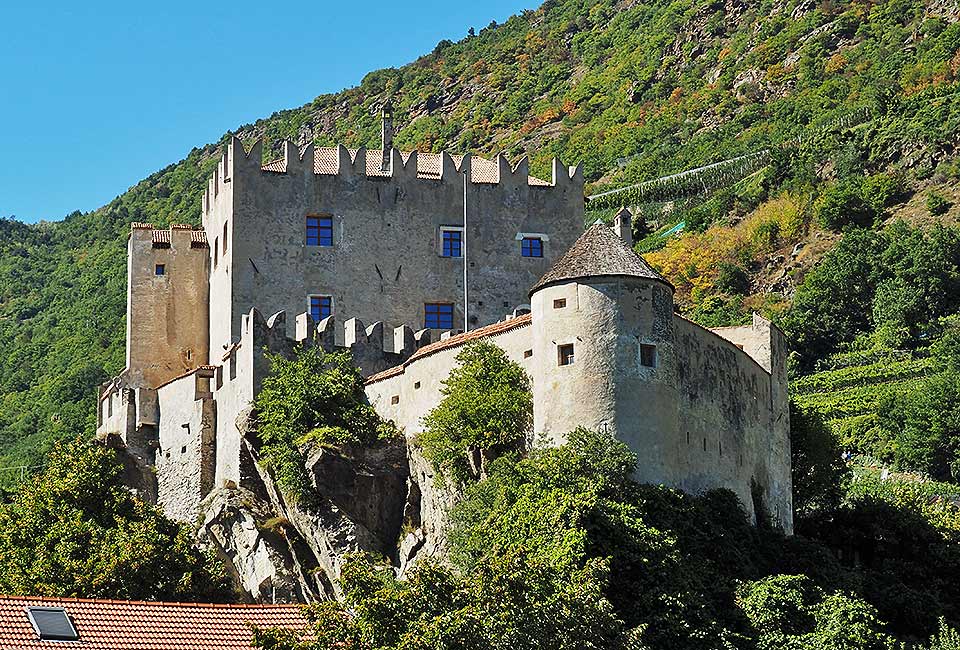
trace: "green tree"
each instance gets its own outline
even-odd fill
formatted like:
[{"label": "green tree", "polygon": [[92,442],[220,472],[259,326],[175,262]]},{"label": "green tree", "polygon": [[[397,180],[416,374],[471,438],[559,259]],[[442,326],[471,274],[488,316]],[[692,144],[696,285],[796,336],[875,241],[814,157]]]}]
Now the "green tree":
[{"label": "green tree", "polygon": [[394,426],[380,417],[366,399],[363,378],[348,352],[325,353],[320,347],[301,347],[291,360],[277,354],[269,356],[271,373],[264,379],[262,389],[255,401],[262,459],[275,474],[280,484],[295,498],[307,497],[311,490],[300,448],[308,442],[335,446],[348,444],[371,445],[381,439],[396,436],[398,432]]},{"label": "green tree", "polygon": [[460,483],[482,475],[491,459],[522,444],[532,426],[532,398],[527,375],[519,365],[508,358],[504,351],[488,340],[466,345],[457,357],[458,366],[452,370],[442,389],[443,399],[423,420],[424,431],[418,438],[425,455],[441,475]]},{"label": "green tree", "polygon": [[203,601],[230,599],[231,594],[223,567],[197,550],[187,529],[165,518],[158,509],[133,496],[122,483],[122,467],[114,451],[96,443],[78,441],[57,448],[49,457],[46,470],[19,488],[12,502],[0,506],[0,591],[8,594],[154,600]]},{"label": "green tree", "polygon": [[829,511],[837,507],[842,497],[848,470],[841,457],[841,452],[835,435],[817,411],[799,406],[791,400],[790,415],[791,470],[793,488],[793,506],[797,517],[807,516],[818,510]]},{"label": "green tree", "polygon": [[819,222],[826,228],[834,230],[842,230],[850,226],[868,227],[872,226],[876,213],[863,195],[862,181],[858,179],[848,179],[827,187],[821,194],[814,206],[814,213]]}]

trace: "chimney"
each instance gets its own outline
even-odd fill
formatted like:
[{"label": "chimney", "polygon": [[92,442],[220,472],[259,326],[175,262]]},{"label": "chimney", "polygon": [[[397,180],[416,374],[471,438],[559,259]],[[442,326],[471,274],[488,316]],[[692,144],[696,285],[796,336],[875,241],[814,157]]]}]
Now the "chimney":
[{"label": "chimney", "polygon": [[622,207],[619,212],[615,215],[613,228],[616,233],[626,245],[632,247],[633,243],[632,230],[632,214],[626,207]]},{"label": "chimney", "polygon": [[390,152],[393,146],[393,136],[394,132],[393,119],[393,109],[389,98],[382,106],[381,118],[382,126],[381,132],[382,138],[382,155],[381,170],[386,173],[390,168]]}]

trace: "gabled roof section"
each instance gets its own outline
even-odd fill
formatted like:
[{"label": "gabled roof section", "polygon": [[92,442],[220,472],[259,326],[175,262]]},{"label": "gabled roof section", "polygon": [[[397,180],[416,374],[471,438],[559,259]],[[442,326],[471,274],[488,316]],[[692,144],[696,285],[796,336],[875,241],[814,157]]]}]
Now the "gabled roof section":
[{"label": "gabled roof section", "polygon": [[[288,628],[309,634],[307,623],[297,605],[220,605],[61,598],[40,598],[0,596],[0,648],[16,648],[22,650],[60,648],[80,648],[99,650],[246,650],[251,647],[252,633],[250,626]],[[79,637],[78,641],[53,641],[40,639],[29,618],[27,607],[64,608]]]},{"label": "gabled roof section", "polygon": [[637,253],[624,243],[610,227],[598,221],[588,228],[567,252],[556,261],[553,265],[530,290],[530,294],[548,285],[576,279],[598,276],[621,276],[645,278],[662,282],[672,289],[672,285],[656,271]]}]

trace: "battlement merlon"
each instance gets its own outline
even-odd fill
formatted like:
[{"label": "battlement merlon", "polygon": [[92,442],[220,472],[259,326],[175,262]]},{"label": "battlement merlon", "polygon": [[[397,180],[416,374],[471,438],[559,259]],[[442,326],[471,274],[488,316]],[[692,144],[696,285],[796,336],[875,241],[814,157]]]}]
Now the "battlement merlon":
[{"label": "battlement merlon", "polygon": [[[554,157],[552,164],[552,178],[550,182],[529,175],[529,162],[524,156],[512,165],[502,152],[492,160],[466,154],[460,155],[448,153],[403,152],[395,148],[388,149],[386,157],[383,150],[349,149],[342,145],[335,147],[315,147],[311,142],[302,151],[294,142],[283,140],[283,158],[261,164],[263,144],[261,140],[255,141],[248,153],[239,138],[234,136],[222,155],[202,197],[203,214],[207,215],[227,185],[246,174],[311,174],[315,176],[365,177],[371,179],[444,183],[462,182],[463,174],[474,185],[501,185],[506,189],[525,186],[540,188],[579,188],[582,194],[584,182],[581,165],[567,166]],[[384,161],[389,161],[388,167],[384,169]]]}]

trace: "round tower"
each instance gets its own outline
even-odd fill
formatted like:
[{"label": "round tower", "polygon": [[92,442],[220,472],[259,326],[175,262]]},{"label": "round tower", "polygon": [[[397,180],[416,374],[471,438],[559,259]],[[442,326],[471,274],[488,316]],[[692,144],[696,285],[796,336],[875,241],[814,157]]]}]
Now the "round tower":
[{"label": "round tower", "polygon": [[609,432],[629,445],[640,456],[645,481],[666,480],[665,466],[674,454],[670,441],[675,441],[677,424],[676,366],[673,348],[673,287],[629,247],[629,220],[626,225],[620,222],[620,236],[600,221],[589,227],[569,251],[531,288],[533,355],[534,431],[545,434],[552,444],[563,444],[568,433],[579,426]]}]

